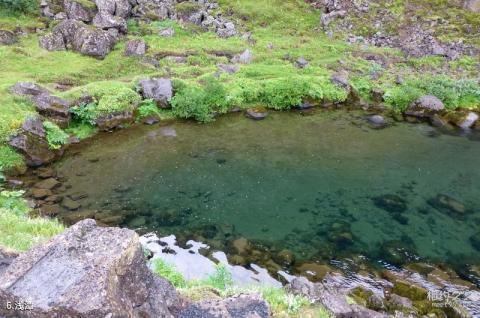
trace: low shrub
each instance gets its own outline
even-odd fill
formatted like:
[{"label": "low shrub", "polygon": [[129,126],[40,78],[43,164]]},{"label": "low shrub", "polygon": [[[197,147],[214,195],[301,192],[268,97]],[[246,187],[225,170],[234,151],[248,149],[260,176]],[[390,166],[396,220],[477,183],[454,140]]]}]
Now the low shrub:
[{"label": "low shrub", "polygon": [[228,103],[225,89],[222,84],[218,82],[218,80],[212,78],[207,81],[206,85],[202,86],[190,85],[192,86],[178,85],[178,90],[171,102],[173,114],[177,117],[184,118],[193,118],[202,122],[211,122],[216,113],[225,113],[228,109],[229,103]]},{"label": "low shrub", "polygon": [[162,277],[168,280],[173,285],[178,288],[183,288],[187,286],[187,282],[181,273],[177,271],[174,266],[161,259],[158,258],[153,260],[153,272]]},{"label": "low shrub", "polygon": [[45,121],[43,124],[44,127],[46,132],[46,138],[50,148],[54,149],[58,149],[63,145],[67,143],[70,136],[59,127],[55,124],[49,121]]},{"label": "low shrub", "polygon": [[143,100],[140,104],[137,110],[137,117],[140,119],[152,116],[158,116],[160,112],[159,111],[158,107],[155,101],[151,99],[146,99],[148,100]]}]

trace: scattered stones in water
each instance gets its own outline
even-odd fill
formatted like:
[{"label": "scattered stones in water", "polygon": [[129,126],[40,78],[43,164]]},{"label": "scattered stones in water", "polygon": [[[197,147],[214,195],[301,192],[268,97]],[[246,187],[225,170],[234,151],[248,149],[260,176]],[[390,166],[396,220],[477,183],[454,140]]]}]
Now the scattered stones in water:
[{"label": "scattered stones in water", "polygon": [[81,206],[81,204],[69,198],[65,198],[62,203],[61,205],[66,209],[72,211],[78,210]]},{"label": "scattered stones in water", "polygon": [[261,120],[265,119],[268,115],[268,111],[265,108],[261,107],[255,107],[257,108],[253,108],[247,109],[246,113],[246,117],[255,120]]},{"label": "scattered stones in water", "polygon": [[273,256],[274,261],[279,264],[283,266],[291,266],[295,261],[295,256],[290,250],[284,249]]},{"label": "scattered stones in water", "polygon": [[76,201],[87,198],[88,196],[89,195],[85,192],[76,192],[74,193],[68,195],[68,196],[71,200]]},{"label": "scattered stones in water", "polygon": [[246,254],[251,250],[251,247],[249,242],[246,238],[242,237],[233,241],[232,244],[233,247],[239,255]]},{"label": "scattered stones in water", "polygon": [[386,194],[381,196],[373,197],[372,199],[374,204],[379,208],[392,213],[400,213],[405,212],[407,208],[407,204],[406,200],[405,200],[399,196],[394,194]]},{"label": "scattered stones in water", "polygon": [[226,159],[220,158],[216,160],[217,164],[222,165],[224,165],[227,161]]},{"label": "scattered stones in water", "polygon": [[153,125],[159,122],[161,120],[158,117],[154,116],[150,116],[148,117],[143,119],[143,123],[147,125]]},{"label": "scattered stones in water", "polygon": [[120,193],[126,193],[131,191],[131,187],[126,185],[120,185],[114,188],[114,190],[115,192]]},{"label": "scattered stones in water", "polygon": [[35,184],[34,187],[40,189],[46,189],[51,190],[60,186],[61,184],[60,182],[53,178],[49,178]]},{"label": "scattered stones in water", "polygon": [[447,195],[443,194],[438,194],[436,197],[428,200],[428,204],[440,211],[448,215],[455,217],[463,217],[470,212],[462,203],[455,199]]},{"label": "scattered stones in water", "polygon": [[60,206],[57,204],[45,204],[40,208],[40,212],[42,215],[49,216],[55,216],[59,214],[61,209],[60,210]]},{"label": "scattered stones in water", "polygon": [[353,234],[351,232],[351,227],[349,223],[345,222],[336,222],[331,225],[327,234],[328,240],[333,243],[339,247],[343,248],[353,244],[354,240]]},{"label": "scattered stones in water", "polygon": [[177,134],[175,128],[171,127],[162,127],[160,130],[161,135],[165,137],[177,137]]},{"label": "scattered stones in water", "polygon": [[311,281],[316,282],[320,281],[324,278],[326,274],[333,272],[332,268],[327,265],[323,264],[313,263],[304,263],[297,266],[296,265],[295,271],[300,275],[306,277]]},{"label": "scattered stones in water", "polygon": [[35,188],[31,190],[32,196],[33,198],[38,200],[43,199],[52,194],[51,190],[47,189],[42,189]]},{"label": "scattered stones in water", "polygon": [[79,221],[86,219],[94,219],[97,212],[96,210],[83,210],[79,211],[75,211],[73,212],[64,213],[60,216],[63,220],[65,222],[70,225],[78,222]]},{"label": "scattered stones in water", "polygon": [[51,178],[56,176],[55,172],[52,168],[42,167],[43,168],[38,168],[35,172],[38,177],[42,179],[46,179]]}]

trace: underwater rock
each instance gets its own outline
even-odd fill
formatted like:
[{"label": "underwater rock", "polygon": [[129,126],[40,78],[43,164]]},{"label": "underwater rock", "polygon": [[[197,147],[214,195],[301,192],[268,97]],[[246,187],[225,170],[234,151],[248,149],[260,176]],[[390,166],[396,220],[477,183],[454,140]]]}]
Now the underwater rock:
[{"label": "underwater rock", "polygon": [[239,255],[246,254],[251,250],[251,246],[249,241],[245,238],[243,237],[235,240],[231,243],[233,247]]},{"label": "underwater rock", "polygon": [[463,217],[470,212],[462,203],[455,199],[447,195],[443,194],[439,194],[434,198],[432,198],[427,201],[427,203],[438,210],[451,216],[458,217]]},{"label": "underwater rock", "polygon": [[282,250],[273,256],[274,261],[279,264],[283,266],[291,266],[295,261],[295,255],[289,250],[286,249]]},{"label": "underwater rock", "polygon": [[61,209],[60,210],[60,206],[57,204],[45,204],[40,208],[40,212],[42,215],[49,216],[55,216],[59,214]]},{"label": "underwater rock", "polygon": [[405,238],[406,239],[400,240],[395,240],[387,241],[381,246],[380,253],[380,257],[386,260],[388,263],[399,266],[415,261],[417,262],[419,259],[413,243],[412,241]]},{"label": "underwater rock", "polygon": [[354,238],[351,232],[351,227],[349,223],[345,222],[334,222],[330,227],[327,233],[327,237],[329,241],[333,243],[338,247],[344,248],[354,243]]},{"label": "underwater rock", "polygon": [[33,198],[38,200],[43,199],[52,194],[51,190],[45,189],[40,189],[34,188],[30,190]]},{"label": "underwater rock", "polygon": [[56,173],[55,172],[52,168],[44,167],[43,167],[36,169],[35,172],[38,177],[42,179],[49,179],[47,178],[55,177]]},{"label": "underwater rock", "polygon": [[98,211],[94,210],[82,210],[80,211],[76,211],[72,212],[64,213],[60,216],[63,221],[70,225],[78,222],[85,219],[93,219]]},{"label": "underwater rock", "polygon": [[386,120],[383,116],[379,115],[372,115],[367,117],[367,121],[370,123],[373,128],[375,128],[379,129],[387,127],[388,124]]},{"label": "underwater rock", "polygon": [[247,109],[246,113],[246,117],[255,120],[261,120],[265,119],[268,115],[268,111],[265,108],[261,107],[255,107],[257,108],[253,108]]},{"label": "underwater rock", "polygon": [[387,211],[393,213],[401,213],[407,210],[407,203],[404,199],[397,195],[391,194],[386,194],[381,196],[373,197],[372,199],[375,206],[379,208]]},{"label": "underwater rock", "polygon": [[58,187],[62,184],[60,182],[53,178],[49,178],[44,180],[43,180],[34,184],[34,186],[35,188],[52,190],[53,189]]},{"label": "underwater rock", "polygon": [[327,265],[323,264],[313,263],[304,263],[297,266],[295,266],[295,272],[302,276],[306,277],[310,280],[315,282],[320,281],[329,273],[333,272],[333,269]]},{"label": "underwater rock", "polygon": [[79,203],[69,198],[65,198],[61,204],[64,208],[69,210],[72,211],[78,210],[81,206]]}]

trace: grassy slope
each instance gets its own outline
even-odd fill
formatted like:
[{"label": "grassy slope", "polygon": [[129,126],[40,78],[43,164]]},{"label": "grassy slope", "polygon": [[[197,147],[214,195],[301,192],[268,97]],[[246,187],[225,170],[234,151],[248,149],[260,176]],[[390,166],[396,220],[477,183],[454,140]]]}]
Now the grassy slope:
[{"label": "grassy slope", "polygon": [[[218,63],[228,63],[227,58],[212,54],[212,51],[241,52],[249,47],[256,58],[252,64],[242,66],[240,72],[233,75],[221,75],[219,81],[229,97],[228,106],[238,105],[245,108],[250,105],[265,104],[270,107],[288,107],[298,99],[298,91],[331,100],[341,100],[345,98],[344,92],[329,82],[329,76],[334,72],[343,69],[350,71],[350,80],[364,98],[368,100],[371,87],[385,88],[391,108],[400,110],[414,98],[426,92],[449,92],[444,96],[452,101],[450,108],[462,107],[477,108],[480,102],[480,90],[476,83],[466,99],[451,99],[450,95],[458,94],[455,84],[458,79],[474,77],[480,58],[465,57],[453,62],[437,57],[429,57],[421,59],[403,59],[399,51],[392,49],[366,48],[346,44],[341,33],[329,38],[319,28],[319,13],[301,0],[219,0],[221,10],[224,15],[235,22],[241,32],[250,31],[254,41],[249,41],[241,37],[222,39],[211,33],[205,33],[192,26],[182,27],[172,21],[155,22],[150,24],[129,21],[129,39],[142,37],[148,44],[150,56],[188,55],[186,64],[180,64],[160,59],[161,68],[156,68],[137,59],[123,57],[122,52],[127,39],[121,40],[103,62],[71,52],[48,52],[38,47],[38,38],[41,34],[32,33],[21,38],[18,44],[11,46],[0,46],[0,171],[23,163],[21,157],[5,144],[6,139],[17,130],[25,118],[34,113],[32,105],[26,100],[17,98],[8,93],[8,88],[18,81],[34,81],[49,88],[55,93],[68,98],[78,96],[82,91],[103,90],[120,84],[133,89],[138,78],[149,76],[166,76],[182,80],[187,86],[197,84],[210,77],[216,72]],[[42,18],[0,13],[0,29],[12,30],[18,27],[28,30],[43,26]],[[363,58],[370,53],[388,60],[401,60],[386,67]],[[419,87],[439,74],[447,74],[452,80],[429,86]],[[87,136],[95,130],[85,125],[77,125],[67,131]],[[169,26],[175,27],[176,35],[170,39],[157,36],[158,31]],[[398,15],[404,12],[404,1],[394,0],[389,8]],[[297,69],[292,62],[299,57],[305,57],[310,63],[307,69]],[[403,87],[394,85],[397,74],[409,80]],[[72,85],[71,91],[61,92],[55,89],[56,84]],[[425,13],[432,15],[447,15],[444,9]],[[479,16],[464,15],[472,21]],[[292,100],[282,105],[283,99]],[[455,89],[446,90],[448,84]],[[197,100],[190,104],[196,107]]]}]

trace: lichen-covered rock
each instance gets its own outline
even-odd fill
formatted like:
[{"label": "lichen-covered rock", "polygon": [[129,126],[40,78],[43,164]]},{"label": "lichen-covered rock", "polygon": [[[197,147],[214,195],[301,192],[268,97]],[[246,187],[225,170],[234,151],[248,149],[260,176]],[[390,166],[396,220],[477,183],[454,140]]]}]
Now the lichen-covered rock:
[{"label": "lichen-covered rock", "polygon": [[170,107],[170,102],[173,96],[173,89],[172,84],[170,79],[164,78],[157,79],[143,79],[139,81],[140,86],[142,94],[145,99],[152,99],[157,102],[157,105],[162,108],[166,108]]},{"label": "lichen-covered rock", "polygon": [[[15,258],[0,278],[0,303],[14,302],[20,299],[27,299],[32,302],[32,310],[25,312],[12,312],[21,317],[56,318],[125,317],[140,318],[173,317],[170,310],[181,302],[173,286],[165,280],[152,274],[146,266],[138,235],[133,231],[127,229],[98,227],[94,220],[88,219],[76,224],[44,245],[37,246]],[[13,313],[0,306],[0,315],[11,316]]]},{"label": "lichen-covered rock", "polygon": [[86,22],[91,22],[96,13],[96,7],[94,2],[84,1],[68,0],[64,0],[64,8],[67,18],[70,19]]},{"label": "lichen-covered rock", "polygon": [[94,17],[93,21],[93,25],[98,28],[101,29],[105,30],[112,29],[116,29],[120,32],[125,33],[127,32],[127,23],[125,19],[119,16],[115,16],[110,14],[106,12],[101,11]]},{"label": "lichen-covered rock", "polygon": [[124,51],[124,56],[142,56],[146,54],[147,49],[147,45],[145,41],[139,39],[135,39],[127,42]]},{"label": "lichen-covered rock", "polygon": [[0,30],[0,45],[11,45],[17,42],[18,41],[17,38],[14,33],[11,32],[6,30]]},{"label": "lichen-covered rock", "polygon": [[87,25],[82,22],[69,19],[67,19],[58,24],[52,31],[52,33],[48,34],[40,39],[40,46],[48,50],[63,50],[69,47],[82,54],[102,59],[108,54],[115,44],[117,40],[111,33]]},{"label": "lichen-covered rock", "polygon": [[445,107],[442,101],[435,96],[431,95],[426,95],[419,98],[410,105],[405,113],[407,115],[417,117],[429,117],[434,114],[444,110]]},{"label": "lichen-covered rock", "polygon": [[476,13],[480,13],[480,0],[464,0],[464,8],[471,11]]},{"label": "lichen-covered rock", "polygon": [[173,37],[175,34],[175,30],[171,27],[167,27],[169,28],[164,29],[159,32],[159,36],[166,37]]},{"label": "lichen-covered rock", "polygon": [[95,2],[99,12],[107,13],[107,14],[124,18],[128,17],[131,13],[132,7],[129,0],[95,0]]},{"label": "lichen-covered rock", "polygon": [[176,17],[175,4],[175,0],[136,0],[137,5],[133,7],[132,13],[134,16],[147,18],[153,20],[164,20],[169,18],[174,20]]}]

